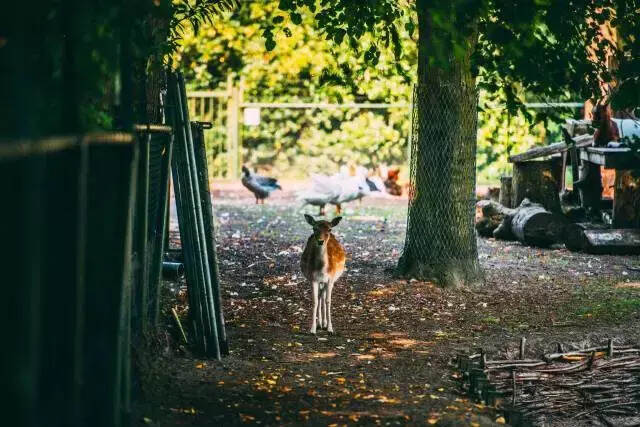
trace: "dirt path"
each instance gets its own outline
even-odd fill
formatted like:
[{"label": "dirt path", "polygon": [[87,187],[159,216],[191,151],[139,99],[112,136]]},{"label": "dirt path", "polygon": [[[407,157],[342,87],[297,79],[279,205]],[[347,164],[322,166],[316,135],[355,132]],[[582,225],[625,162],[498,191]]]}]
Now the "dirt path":
[{"label": "dirt path", "polygon": [[578,345],[614,337],[618,342],[640,341],[640,297],[639,272],[628,268],[639,263],[638,257],[585,256],[562,250],[534,250],[515,243],[479,240],[480,259],[486,272],[486,285],[480,288],[446,291],[427,283],[395,279],[390,273],[402,249],[406,216],[406,200],[373,199],[349,207],[342,222],[335,230],[349,252],[348,271],[334,289],[333,317],[337,335],[309,336],[310,292],[299,271],[299,257],[310,230],[289,192],[257,207],[242,189],[224,188],[215,194],[219,231],[219,256],[224,286],[223,298],[232,354],[221,363],[199,359],[179,345],[176,327],[167,315],[167,334],[155,344],[153,360],[146,367],[138,418],[146,417],[152,425],[231,425],[249,423],[274,425],[393,424],[491,425],[496,417],[487,409],[458,395],[448,362],[457,349],[483,347],[492,352],[515,350],[519,337],[526,336],[534,356],[557,341]]}]

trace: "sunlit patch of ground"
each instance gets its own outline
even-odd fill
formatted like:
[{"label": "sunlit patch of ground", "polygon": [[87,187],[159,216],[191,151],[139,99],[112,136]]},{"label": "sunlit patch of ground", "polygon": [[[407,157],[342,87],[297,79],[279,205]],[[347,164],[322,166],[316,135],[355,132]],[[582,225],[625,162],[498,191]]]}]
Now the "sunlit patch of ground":
[{"label": "sunlit patch of ground", "polygon": [[[406,200],[370,199],[346,206],[343,221],[334,231],[347,250],[347,271],[334,288],[333,305],[334,336],[320,330],[317,336],[309,336],[311,305],[310,288],[299,271],[299,258],[310,230],[292,193],[284,191],[260,207],[240,185],[216,188],[214,204],[218,228],[218,249],[226,323],[232,353],[221,362],[202,359],[185,347],[168,308],[176,305],[188,332],[186,298],[169,295],[162,315],[167,339],[159,339],[141,391],[142,404],[136,409],[136,421],[152,425],[408,425],[493,425],[502,421],[492,410],[461,396],[448,363],[459,349],[484,347],[488,351],[517,351],[519,338],[524,335],[532,352],[539,352],[556,342],[604,341],[609,335],[629,340],[640,340],[640,272],[629,267],[638,265],[637,257],[587,256],[566,251],[526,248],[517,243],[480,239],[480,259],[488,280],[483,287],[445,291],[428,282],[404,280],[391,275],[402,250],[406,223]],[[172,244],[180,243],[177,234],[172,234]],[[304,212],[316,214],[316,208],[306,207]]]}]

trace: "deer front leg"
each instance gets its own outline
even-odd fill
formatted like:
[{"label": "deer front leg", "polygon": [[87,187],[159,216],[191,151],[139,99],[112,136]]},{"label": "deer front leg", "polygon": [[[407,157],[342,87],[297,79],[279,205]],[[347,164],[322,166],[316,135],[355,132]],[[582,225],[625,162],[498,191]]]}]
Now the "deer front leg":
[{"label": "deer front leg", "polygon": [[320,305],[320,310],[321,314],[320,323],[321,328],[326,330],[327,328],[328,323],[327,314],[327,308],[326,304],[327,298],[327,285],[326,283],[321,292]]},{"label": "deer front leg", "polygon": [[313,301],[312,320],[310,333],[314,335],[316,334],[316,326],[318,306],[318,282],[313,281],[315,282],[312,282],[312,297]]},{"label": "deer front leg", "polygon": [[318,294],[318,301],[317,312],[316,327],[322,330],[323,314],[322,308],[323,304],[323,292],[322,288],[319,287]]},{"label": "deer front leg", "polygon": [[328,281],[326,293],[327,291],[326,298],[326,313],[328,319],[327,330],[330,334],[334,334],[334,330],[332,325],[331,306],[331,302],[333,285],[333,281]]}]

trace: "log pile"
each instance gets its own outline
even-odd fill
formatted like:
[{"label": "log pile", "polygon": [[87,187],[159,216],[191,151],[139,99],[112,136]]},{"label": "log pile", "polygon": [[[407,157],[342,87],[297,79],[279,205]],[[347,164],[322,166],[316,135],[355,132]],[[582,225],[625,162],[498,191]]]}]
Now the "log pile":
[{"label": "log pile", "polygon": [[549,212],[540,204],[530,202],[528,199],[524,199],[516,209],[507,208],[496,201],[484,200],[477,203],[477,207],[480,212],[481,216],[476,223],[476,229],[481,236],[509,240],[518,240],[524,244],[534,246],[545,247],[555,243],[560,243],[564,241],[564,231],[566,224],[566,219],[561,215]]},{"label": "log pile", "polygon": [[624,346],[615,346],[611,339],[606,346],[588,348],[576,351],[564,351],[559,344],[557,352],[542,355],[540,359],[526,359],[525,354],[525,339],[522,338],[518,359],[498,360],[488,360],[484,351],[474,354],[458,354],[457,359],[458,377],[461,389],[475,399],[495,408],[504,414],[507,423],[514,425],[549,425],[551,421],[562,421],[574,424],[595,423],[607,425],[624,425],[631,421],[637,424],[640,418],[640,347]]}]

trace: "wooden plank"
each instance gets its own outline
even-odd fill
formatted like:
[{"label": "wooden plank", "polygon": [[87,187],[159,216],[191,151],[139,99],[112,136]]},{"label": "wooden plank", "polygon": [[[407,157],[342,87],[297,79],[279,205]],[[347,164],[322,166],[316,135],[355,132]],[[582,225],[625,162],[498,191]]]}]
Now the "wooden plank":
[{"label": "wooden plank", "polygon": [[226,91],[191,91],[187,93],[187,98],[226,98],[228,95]]},{"label": "wooden plank", "polygon": [[[536,147],[519,154],[514,155],[509,157],[509,162],[516,163],[549,156],[567,151],[567,144],[564,142],[557,142],[546,146]],[[593,143],[593,135],[580,135],[580,136],[573,138],[576,147],[581,148],[591,146]]]},{"label": "wooden plank", "polygon": [[630,148],[615,148],[593,147],[589,147],[581,150],[580,155],[581,159],[588,162],[603,166],[606,168],[621,170],[632,169],[640,169],[640,162],[631,152]]}]

